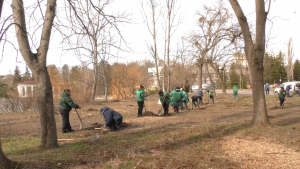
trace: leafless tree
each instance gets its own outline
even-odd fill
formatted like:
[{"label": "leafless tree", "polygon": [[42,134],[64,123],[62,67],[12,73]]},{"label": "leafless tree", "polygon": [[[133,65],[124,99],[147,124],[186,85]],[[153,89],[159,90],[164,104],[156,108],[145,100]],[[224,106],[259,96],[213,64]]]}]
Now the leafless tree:
[{"label": "leafless tree", "polygon": [[56,0],[47,0],[46,11],[44,18],[44,22],[42,28],[41,40],[37,49],[37,53],[33,53],[30,46],[28,34],[26,24],[25,11],[24,6],[22,0],[13,0],[11,6],[13,11],[13,15],[15,24],[17,39],[20,49],[20,51],[26,63],[34,75],[37,86],[37,93],[38,107],[40,116],[41,130],[41,146],[45,148],[54,148],[58,146],[57,137],[56,126],[54,114],[53,97],[52,88],[49,76],[46,65],[47,55],[48,50],[50,42],[50,38],[53,22],[55,16],[56,4]]},{"label": "leafless tree", "polygon": [[191,44],[193,44],[196,48],[195,54],[197,57],[197,65],[199,68],[199,86],[202,87],[202,72],[203,66],[206,61],[207,53],[214,47],[221,42],[225,46],[230,45],[239,34],[235,23],[229,21],[232,21],[232,16],[227,9],[223,5],[222,1],[219,1],[218,5],[209,7],[204,6],[204,11],[201,13],[199,13],[200,17],[198,21],[199,31],[193,33],[190,39]]},{"label": "leafless tree", "polygon": [[120,48],[120,44],[123,39],[117,26],[118,23],[123,22],[126,17],[124,14],[112,15],[105,14],[104,11],[111,2],[111,0],[103,1],[99,0],[95,1],[87,0],[67,0],[66,4],[65,2],[66,15],[70,25],[67,27],[69,33],[63,33],[64,37],[64,42],[67,42],[70,46],[69,50],[73,50],[81,60],[83,58],[89,58],[90,62],[93,66],[94,74],[94,79],[92,91],[91,96],[91,100],[94,101],[96,93],[97,85],[100,80],[104,83],[105,87],[105,99],[107,99],[108,87],[108,80],[106,76],[107,74],[105,69],[107,61],[118,56],[117,54],[119,50],[123,50]]},{"label": "leafless tree", "polygon": [[287,59],[286,57],[287,63],[287,75],[288,77],[287,76],[288,81],[292,81],[294,80],[293,71],[293,66],[294,50],[293,45],[292,38],[290,38],[287,45],[287,56],[286,54]]},{"label": "leafless tree", "polygon": [[254,111],[253,124],[256,125],[269,125],[270,123],[267,112],[265,95],[263,85],[264,87],[264,67],[263,67],[265,51],[265,34],[266,22],[267,16],[270,10],[271,0],[268,1],[268,11],[265,10],[265,4],[264,0],[255,0],[256,12],[256,30],[255,39],[253,39],[246,16],[244,14],[242,9],[237,0],[229,0],[232,7],[238,20],[240,27],[241,27],[245,45],[244,49],[249,66],[252,77],[253,106]]},{"label": "leafless tree", "polygon": [[[157,45],[157,22],[158,18],[156,18],[160,16],[160,13],[157,17],[156,15],[157,9],[157,5],[158,5],[155,0],[147,0],[145,5],[143,0],[141,3],[142,12],[142,14],[144,22],[146,25],[148,30],[151,35],[153,42],[149,44],[148,43],[148,47],[152,57],[154,60],[156,70],[155,75],[156,73],[156,77],[158,84],[159,89],[160,87],[160,80],[159,63],[159,59]],[[148,18],[148,14],[146,10],[147,10],[150,9],[151,16],[152,17]]]}]

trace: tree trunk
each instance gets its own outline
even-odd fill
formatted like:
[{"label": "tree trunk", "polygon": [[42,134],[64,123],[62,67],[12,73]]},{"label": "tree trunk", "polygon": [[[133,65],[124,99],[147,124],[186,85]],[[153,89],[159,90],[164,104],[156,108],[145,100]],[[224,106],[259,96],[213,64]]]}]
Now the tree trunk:
[{"label": "tree trunk", "polygon": [[208,64],[206,64],[206,69],[210,82],[212,86],[213,92],[215,96],[217,95],[215,91],[215,88],[214,83],[211,76],[208,68]]},{"label": "tree trunk", "polygon": [[3,169],[17,169],[22,167],[19,163],[12,161],[5,156],[2,150],[1,141],[0,139],[0,168]]},{"label": "tree trunk", "polygon": [[93,52],[94,58],[94,65],[93,63],[94,69],[94,83],[92,88],[91,99],[92,103],[94,101],[96,94],[97,87],[98,81],[98,60],[97,55],[98,57],[97,52],[97,41],[94,40],[94,54]]},{"label": "tree trunk", "polygon": [[[216,65],[215,65],[212,63],[210,64],[216,73],[218,77],[218,79],[221,85],[222,90],[222,94],[226,94],[226,86],[224,77],[224,73],[223,76],[223,78],[222,78],[220,73],[217,68]],[[223,74],[225,70],[223,67]]]},{"label": "tree trunk", "polygon": [[247,20],[237,0],[229,0],[237,18],[240,26],[241,26],[243,36],[245,44],[244,48],[249,66],[251,77],[252,88],[253,96],[253,107],[254,111],[253,124],[256,125],[269,125],[270,123],[267,112],[266,103],[263,85],[264,87],[264,69],[263,64],[265,52],[265,27],[267,15],[268,14],[265,10],[265,5],[264,0],[256,0],[256,37],[255,39],[256,43],[253,43],[251,34]]},{"label": "tree trunk", "polygon": [[13,0],[11,5],[13,12],[14,20],[16,24],[16,29],[17,39],[20,49],[20,51],[26,63],[33,73],[36,81],[37,87],[37,92],[38,108],[40,116],[41,130],[41,147],[46,148],[54,148],[58,147],[56,126],[54,114],[53,96],[51,83],[50,80],[46,65],[48,48],[49,48],[50,38],[53,22],[55,15],[56,4],[56,0],[48,0],[44,23],[41,37],[40,46],[37,54],[33,54],[30,47],[27,33],[24,9],[23,2],[22,0]]},{"label": "tree trunk", "polygon": [[202,62],[199,66],[199,89],[203,88],[202,87],[202,77],[203,69],[202,71],[203,67],[203,63]]}]

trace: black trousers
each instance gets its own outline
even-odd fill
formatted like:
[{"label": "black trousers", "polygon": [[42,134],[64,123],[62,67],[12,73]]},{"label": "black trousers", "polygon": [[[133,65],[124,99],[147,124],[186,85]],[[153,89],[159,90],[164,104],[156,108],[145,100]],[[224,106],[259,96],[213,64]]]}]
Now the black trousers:
[{"label": "black trousers", "polygon": [[283,106],[284,100],[285,99],[280,99],[279,97],[280,102],[280,106]]},{"label": "black trousers", "polygon": [[141,117],[142,115],[143,108],[144,104],[144,101],[140,101],[136,103],[138,103],[138,117]]},{"label": "black trousers", "polygon": [[71,127],[70,125],[69,118],[69,113],[70,111],[62,109],[60,109],[60,113],[62,117],[62,132],[67,132],[73,129]]},{"label": "black trousers", "polygon": [[112,120],[112,122],[111,123],[107,125],[110,129],[111,131],[115,131],[118,130],[117,126],[115,125],[120,125],[122,123],[123,119],[124,118],[121,118],[117,120]]},{"label": "black trousers", "polygon": [[187,101],[182,101],[181,104],[181,109],[183,109],[185,103],[186,110],[187,109],[188,109],[187,105]]},{"label": "black trousers", "polygon": [[269,95],[269,90],[270,89],[266,90],[266,95]]},{"label": "black trousers", "polygon": [[164,115],[168,115],[169,113],[169,105],[164,102],[163,104],[164,114]]}]

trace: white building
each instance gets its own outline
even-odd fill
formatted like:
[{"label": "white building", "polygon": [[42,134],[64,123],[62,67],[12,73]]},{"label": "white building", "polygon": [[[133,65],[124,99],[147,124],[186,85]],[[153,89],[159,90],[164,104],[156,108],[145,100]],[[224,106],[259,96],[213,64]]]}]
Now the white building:
[{"label": "white building", "polygon": [[35,95],[36,86],[36,82],[34,81],[26,81],[19,83],[17,87],[18,91],[20,97],[34,97]]},{"label": "white building", "polygon": [[[148,73],[151,80],[150,87],[153,88],[158,88],[159,86],[159,82],[157,80],[156,73],[157,75],[156,71],[156,67],[150,67],[152,68],[148,68]],[[158,73],[161,78],[161,74],[163,67],[158,67]]]}]

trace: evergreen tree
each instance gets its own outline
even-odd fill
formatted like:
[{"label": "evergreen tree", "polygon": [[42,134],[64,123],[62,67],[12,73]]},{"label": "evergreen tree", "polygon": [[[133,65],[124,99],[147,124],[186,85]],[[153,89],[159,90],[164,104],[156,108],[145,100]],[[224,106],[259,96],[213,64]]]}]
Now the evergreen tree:
[{"label": "evergreen tree", "polygon": [[14,75],[13,82],[15,84],[21,82],[21,73],[18,66],[17,65],[14,71]]},{"label": "evergreen tree", "polygon": [[31,72],[30,74],[29,70],[27,66],[26,69],[22,79],[24,81],[30,81],[31,79]]},{"label": "evergreen tree", "polygon": [[8,84],[3,81],[3,76],[0,76],[0,98],[7,98],[8,97],[7,92],[8,94],[8,91],[12,90],[8,85]]},{"label": "evergreen tree", "polygon": [[273,80],[272,76],[273,60],[274,60],[273,57],[269,54],[267,53],[265,54],[264,63],[264,83],[269,83],[273,82],[274,78]]},{"label": "evergreen tree", "polygon": [[62,76],[62,80],[65,82],[70,83],[70,70],[68,65],[64,64],[61,71]]},{"label": "evergreen tree", "polygon": [[300,63],[298,59],[294,62],[294,71],[293,69],[294,79],[296,81],[300,81]]}]

